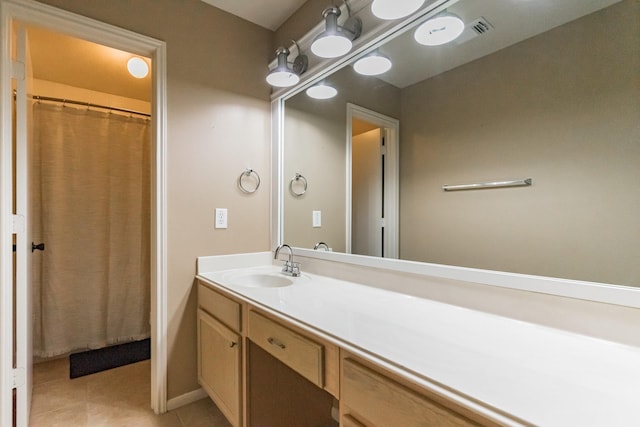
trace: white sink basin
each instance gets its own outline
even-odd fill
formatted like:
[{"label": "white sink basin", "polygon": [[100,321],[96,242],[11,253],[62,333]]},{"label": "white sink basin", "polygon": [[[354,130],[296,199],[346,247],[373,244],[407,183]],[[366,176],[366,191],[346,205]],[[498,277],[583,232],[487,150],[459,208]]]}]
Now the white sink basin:
[{"label": "white sink basin", "polygon": [[276,288],[289,286],[301,281],[306,281],[309,279],[304,276],[293,277],[282,273],[279,267],[271,267],[255,268],[243,270],[235,270],[228,273],[223,276],[225,282],[231,285],[246,287],[261,288]]}]

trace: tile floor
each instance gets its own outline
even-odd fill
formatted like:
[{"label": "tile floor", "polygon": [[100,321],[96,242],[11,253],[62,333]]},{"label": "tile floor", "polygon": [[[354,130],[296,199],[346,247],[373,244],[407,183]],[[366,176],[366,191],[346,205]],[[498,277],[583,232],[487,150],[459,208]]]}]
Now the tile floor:
[{"label": "tile floor", "polygon": [[158,416],[150,410],[150,361],[145,361],[70,380],[68,357],[34,365],[34,382],[30,426],[35,427],[198,427],[230,427],[230,425],[211,400],[207,398]]}]

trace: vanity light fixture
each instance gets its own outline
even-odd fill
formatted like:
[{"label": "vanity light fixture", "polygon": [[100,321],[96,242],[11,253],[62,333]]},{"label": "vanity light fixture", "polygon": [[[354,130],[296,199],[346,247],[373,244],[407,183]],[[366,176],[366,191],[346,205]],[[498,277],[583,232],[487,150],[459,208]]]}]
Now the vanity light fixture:
[{"label": "vanity light fixture", "polygon": [[378,18],[388,20],[398,19],[409,15],[416,11],[424,4],[424,0],[374,0],[371,6],[372,13]]},{"label": "vanity light fixture", "polygon": [[147,76],[149,72],[149,68],[146,62],[142,58],[138,57],[131,57],[127,62],[127,68],[129,73],[134,77],[139,79],[143,78]]},{"label": "vanity light fixture", "polygon": [[[300,75],[306,71],[308,64],[308,59],[306,55],[299,54],[292,64],[292,68],[289,67],[288,57],[290,53],[289,48],[281,47],[276,50],[277,62],[276,67],[270,71],[265,80],[272,86],[277,87],[289,87],[295,85],[300,81]],[[294,45],[299,46],[296,44],[294,40]],[[298,52],[300,51],[298,46]]]},{"label": "vanity light fixture", "polygon": [[385,56],[377,52],[374,52],[363,57],[356,61],[353,66],[354,70],[361,75],[372,76],[383,74],[392,68],[392,62]]},{"label": "vanity light fixture", "polygon": [[415,40],[422,45],[435,46],[444,44],[454,40],[464,31],[465,25],[461,18],[454,14],[444,12],[437,15],[420,25],[416,30],[414,34]]},{"label": "vanity light fixture", "polygon": [[316,99],[322,100],[323,99],[329,99],[335,97],[337,94],[337,90],[333,87],[323,84],[320,84],[310,87],[306,90],[306,94],[310,97]]},{"label": "vanity light fixture", "polygon": [[[349,16],[349,17],[342,26],[338,25],[338,18],[341,14],[340,8],[333,6],[323,10],[323,17],[325,20],[325,30],[316,36],[311,46],[311,51],[316,55],[323,58],[333,58],[341,56],[349,52],[353,46],[352,41],[358,38],[362,31],[362,22],[360,18]],[[348,5],[345,1],[345,4],[350,15],[350,10]]]}]

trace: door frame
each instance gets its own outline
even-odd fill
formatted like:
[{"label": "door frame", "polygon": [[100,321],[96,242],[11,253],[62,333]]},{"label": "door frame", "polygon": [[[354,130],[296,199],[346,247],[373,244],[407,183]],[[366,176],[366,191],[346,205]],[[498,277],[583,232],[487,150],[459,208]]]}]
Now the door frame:
[{"label": "door frame", "polygon": [[167,214],[166,164],[167,150],[166,109],[166,46],[164,42],[92,19],[30,0],[0,0],[1,37],[0,58],[0,266],[0,372],[0,425],[12,425],[13,401],[13,287],[7,285],[13,282],[13,254],[11,248],[14,231],[12,208],[13,191],[12,184],[12,77],[11,46],[13,37],[11,29],[13,21],[45,28],[79,38],[151,58],[152,62],[152,156],[151,173],[152,177],[151,218],[151,316],[151,407],[155,413],[164,413],[167,409]]},{"label": "door frame", "polygon": [[352,201],[352,118],[358,118],[374,124],[384,129],[382,133],[385,138],[386,153],[385,170],[385,190],[384,194],[385,216],[385,237],[384,252],[387,258],[399,258],[399,252],[399,143],[400,139],[399,132],[399,120],[360,106],[347,102],[346,135],[346,241],[346,253],[352,253]]}]

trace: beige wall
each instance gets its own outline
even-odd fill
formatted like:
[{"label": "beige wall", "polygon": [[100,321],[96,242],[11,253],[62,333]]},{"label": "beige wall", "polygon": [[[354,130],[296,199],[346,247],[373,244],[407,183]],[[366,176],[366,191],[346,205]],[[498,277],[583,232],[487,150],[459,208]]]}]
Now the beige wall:
[{"label": "beige wall", "polygon": [[[391,117],[398,117],[400,113],[400,89],[376,78],[357,75],[350,66],[325,79],[326,84],[336,87],[339,91],[336,97],[326,100],[314,100],[302,92],[285,101],[284,157],[285,190],[284,199],[284,241],[292,245],[308,248],[323,240],[335,251],[345,252],[346,198],[346,173],[347,103],[353,103]],[[299,198],[291,196],[288,190],[289,181],[297,171],[309,179],[308,193]],[[322,210],[322,228],[311,228],[311,210]]]},{"label": "beige wall", "polygon": [[[346,199],[345,190],[345,130],[344,123],[329,119],[322,115],[291,108],[286,111],[284,158],[284,174],[286,189],[283,195],[284,207],[284,242],[296,247],[313,248],[314,244],[321,241],[326,242],[334,251],[345,252],[345,203]],[[297,172],[306,178],[308,185],[307,192],[301,196],[294,196],[289,190],[289,182]],[[312,228],[312,214],[313,210],[320,210],[322,214],[322,227]],[[300,188],[296,185],[295,189],[299,192]]]},{"label": "beige wall", "polygon": [[298,40],[308,32],[316,25],[323,20],[322,15],[323,10],[333,4],[327,0],[308,0],[276,30],[272,47],[274,51],[280,46],[291,46],[291,40]]},{"label": "beige wall", "polygon": [[[639,1],[627,1],[408,88],[402,91],[401,152],[401,257],[405,259],[640,286],[640,245],[640,199],[638,191],[640,180],[640,87],[638,77],[640,66]],[[441,185],[515,179],[533,177],[533,187],[457,192],[443,192]]]},{"label": "beige wall", "polygon": [[[271,51],[273,33],[196,0],[118,0],[104,1],[68,0],[42,0],[42,2],[162,40],[167,43],[168,139],[168,246],[169,250],[168,285],[168,397],[173,398],[198,388],[196,376],[196,296],[193,290],[196,256],[269,250],[270,128],[269,88],[264,80]],[[236,179],[247,166],[261,173],[262,183],[260,190],[252,195],[242,194],[236,187]],[[229,229],[213,230],[214,211],[216,207],[229,208]]]}]

